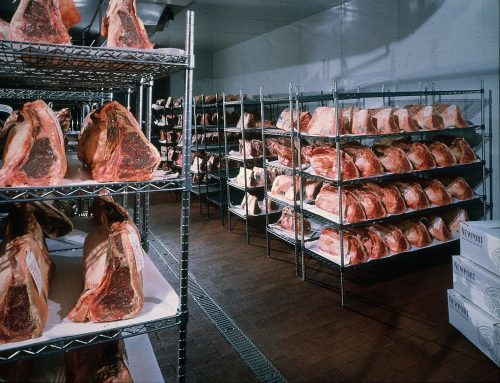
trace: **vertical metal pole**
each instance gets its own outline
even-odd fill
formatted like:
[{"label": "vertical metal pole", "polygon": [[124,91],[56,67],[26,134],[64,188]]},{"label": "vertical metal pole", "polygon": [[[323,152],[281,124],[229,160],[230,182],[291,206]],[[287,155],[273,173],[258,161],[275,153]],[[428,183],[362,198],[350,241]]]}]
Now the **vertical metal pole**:
[{"label": "vertical metal pole", "polygon": [[488,121],[488,137],[489,141],[488,146],[489,156],[489,172],[490,170],[489,179],[489,183],[490,215],[490,220],[493,220],[493,208],[494,204],[493,197],[493,173],[492,175],[493,168],[493,164],[492,141],[493,140],[492,133],[492,90],[490,89],[488,93],[488,116],[489,114]]},{"label": "vertical metal pole", "polygon": [[[419,92],[423,91],[422,90],[422,83],[423,82],[419,81],[418,86]],[[420,93],[419,98],[419,104],[422,104],[423,98],[422,100],[422,96]]]},{"label": "vertical metal pole", "polygon": [[[299,244],[298,233],[297,205],[296,196],[297,191],[296,178],[296,162],[294,152],[294,130],[293,115],[294,109],[292,84],[290,81],[289,86],[289,99],[290,121],[291,126],[290,133],[291,160],[292,185],[293,189],[293,203],[294,225],[294,251],[296,271],[296,275],[299,276],[299,261],[298,248]],[[297,110],[297,120],[300,120],[300,115]]]},{"label": "vertical metal pole", "polygon": [[[193,107],[194,125],[194,135],[192,136],[190,131],[189,137],[190,139],[189,146],[184,149],[191,151],[192,145],[193,145],[192,140],[193,136],[195,139],[196,156],[198,157],[199,152],[198,131],[198,126],[196,108],[196,103],[193,97],[192,103]],[[196,184],[198,192],[199,209],[200,215],[202,212],[202,204],[201,181],[200,166],[200,162],[198,159],[196,168],[197,170],[197,180]]]},{"label": "vertical metal pole", "polygon": [[[265,128],[263,125],[261,133],[262,134],[263,156],[264,182],[264,200],[265,208],[266,216],[265,214],[266,234],[266,248],[267,256],[270,257],[270,249],[269,226],[269,199],[268,195],[267,174],[266,153],[266,141]],[[260,104],[261,120],[264,125],[265,119],[264,103],[263,94],[263,88],[261,85],[259,92],[260,98]]]},{"label": "vertical metal pole", "polygon": [[[189,220],[191,179],[190,174],[191,154],[191,150],[184,150],[183,155],[183,166],[184,188],[182,194],[181,227],[181,251],[180,274],[180,299],[178,312],[181,317],[181,322],[179,330],[178,371],[178,378],[179,382],[185,382],[185,375],[187,327],[188,311],[187,303],[188,285],[188,267],[189,245]],[[190,144],[190,135],[192,119],[192,93],[194,62],[194,51],[193,47],[194,41],[194,11],[187,11],[186,36],[186,45],[185,50],[188,57],[188,65],[186,69],[185,88],[185,94],[184,99],[187,105],[183,112],[183,133],[184,149],[188,148]]]},{"label": "vertical metal pole", "polygon": [[220,208],[221,222],[221,226],[224,227],[224,204],[223,199],[224,195],[223,190],[223,183],[222,164],[221,162],[222,158],[221,135],[220,112],[220,108],[219,95],[220,94],[216,93],[216,111],[217,115],[216,119],[217,129],[217,140],[219,160],[219,167],[218,171],[219,177],[219,190]]},{"label": "vertical metal pole", "polygon": [[[136,112],[136,118],[142,130],[143,128],[143,102],[144,80],[142,77],[137,89]],[[134,222],[138,228],[139,227],[140,213],[141,197],[139,193],[135,193],[135,199],[133,215]]]},{"label": "vertical metal pole", "polygon": [[243,143],[243,158],[244,180],[244,198],[246,207],[245,208],[245,228],[246,240],[247,244],[250,244],[249,231],[249,224],[248,219],[249,221],[248,210],[248,199],[247,195],[248,193],[247,188],[248,190],[247,179],[247,159],[245,147],[245,143],[246,137],[245,138],[244,118],[244,114],[245,108],[243,96],[243,90],[240,89],[240,115],[241,115],[240,119],[242,122],[241,131],[241,135]]},{"label": "vertical metal pole", "polygon": [[385,84],[382,84],[381,91],[383,95],[382,99],[382,103],[384,107],[386,105],[385,100],[385,94],[384,96],[385,88]]},{"label": "vertical metal pole", "polygon": [[232,203],[230,196],[230,188],[229,183],[230,179],[229,166],[229,162],[228,155],[229,155],[227,139],[227,122],[226,105],[225,92],[223,92],[223,112],[224,120],[223,118],[224,134],[224,143],[225,147],[224,156],[226,163],[226,192],[228,205],[227,214],[229,231],[233,230],[232,229],[231,224],[231,212],[230,210]]},{"label": "vertical metal pole", "polygon": [[301,263],[301,276],[304,281],[306,277],[305,252],[304,250],[305,246],[304,224],[303,191],[303,178],[301,156],[301,141],[300,118],[300,112],[301,110],[299,100],[299,88],[297,85],[296,90],[296,96],[295,105],[297,116],[297,130],[298,152],[297,157],[298,167],[300,208],[299,207],[300,221],[300,229],[301,237],[300,235]]},{"label": "vertical metal pole", "polygon": [[481,103],[480,107],[481,107],[480,113],[481,123],[481,134],[482,138],[481,153],[481,159],[483,162],[482,171],[483,169],[483,181],[482,185],[483,191],[483,219],[486,219],[487,215],[487,189],[486,180],[487,176],[486,171],[486,147],[485,138],[486,140],[485,133],[485,121],[484,110],[485,106],[484,99],[484,82],[482,79],[480,84],[481,96]]},{"label": "vertical metal pole", "polygon": [[[146,106],[145,125],[144,129],[145,131],[145,135],[149,142],[151,142],[152,111],[151,104],[152,106],[152,99],[153,81],[151,80],[145,83],[146,87]],[[143,246],[146,252],[149,250],[148,232],[149,226],[150,200],[150,194],[148,190],[143,195],[143,232],[142,237]]]},{"label": "vertical metal pole", "polygon": [[433,82],[431,83],[432,97],[432,104],[435,104],[435,93],[434,95],[435,89],[435,83]]}]

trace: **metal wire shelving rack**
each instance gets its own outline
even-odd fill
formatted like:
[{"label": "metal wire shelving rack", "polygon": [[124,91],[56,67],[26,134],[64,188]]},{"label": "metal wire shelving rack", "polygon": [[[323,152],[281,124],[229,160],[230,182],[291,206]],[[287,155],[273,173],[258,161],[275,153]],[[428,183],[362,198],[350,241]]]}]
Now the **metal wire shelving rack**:
[{"label": "metal wire shelving rack", "polygon": [[[186,21],[186,37],[185,50],[131,50],[45,44],[35,44],[0,40],[0,79],[5,89],[0,90],[0,97],[23,99],[41,98],[65,101],[85,100],[94,101],[112,98],[112,92],[127,92],[129,107],[131,89],[137,89],[136,120],[143,122],[143,97],[147,106],[151,105],[153,80],[180,71],[185,71],[185,93],[186,107],[183,111],[183,133],[184,148],[190,145],[190,127],[185,123],[193,118],[191,105],[194,64],[194,13],[188,10]],[[0,363],[14,362],[22,359],[33,358],[57,352],[174,327],[178,328],[178,381],[185,381],[186,355],[186,338],[188,311],[187,302],[190,192],[191,188],[190,167],[191,152],[187,150],[183,154],[182,176],[175,178],[159,176],[150,181],[138,182],[118,182],[98,183],[94,181],[75,183],[63,181],[63,185],[42,187],[18,187],[0,188],[0,205],[6,206],[18,202],[63,199],[82,199],[99,196],[103,191],[113,195],[121,196],[126,207],[126,195],[135,195],[133,210],[135,223],[141,230],[143,249],[151,254],[161,258],[166,256],[159,252],[152,254],[148,242],[150,193],[171,191],[182,192],[179,285],[177,293],[178,305],[172,314],[158,319],[127,325],[117,322],[105,330],[86,333],[80,335],[33,339],[22,345],[14,343],[2,345],[0,352]],[[151,140],[152,110],[148,107],[144,120],[144,128],[147,138]]]}]

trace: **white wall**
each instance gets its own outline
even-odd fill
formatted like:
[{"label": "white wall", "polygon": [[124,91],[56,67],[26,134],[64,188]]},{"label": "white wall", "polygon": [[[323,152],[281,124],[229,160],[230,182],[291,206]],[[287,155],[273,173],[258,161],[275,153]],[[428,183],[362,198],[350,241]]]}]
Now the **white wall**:
[{"label": "white wall", "polygon": [[[279,29],[213,54],[213,90],[236,94],[241,88],[250,94],[258,94],[261,84],[266,94],[286,93],[290,81],[304,91],[330,90],[333,81],[337,79],[340,89],[380,89],[381,84],[392,90],[410,89],[417,90],[420,81],[423,87],[435,82],[438,89],[479,88],[480,80],[485,80],[485,88],[493,91],[494,165],[494,190],[495,217],[500,220],[500,209],[499,110],[499,0],[351,0],[345,4],[343,9],[337,7],[309,17]],[[211,90],[206,80],[202,85]],[[198,61],[197,70],[203,65]]]}]

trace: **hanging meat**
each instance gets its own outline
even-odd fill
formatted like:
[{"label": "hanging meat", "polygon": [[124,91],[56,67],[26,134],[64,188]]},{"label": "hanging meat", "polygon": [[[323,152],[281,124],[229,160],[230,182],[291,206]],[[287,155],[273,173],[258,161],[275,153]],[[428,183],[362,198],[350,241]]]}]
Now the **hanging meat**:
[{"label": "hanging meat", "polygon": [[429,207],[429,201],[426,194],[420,185],[415,182],[411,182],[397,181],[392,184],[397,187],[401,193],[404,199],[407,206],[412,209],[417,210],[424,209]]},{"label": "hanging meat", "polygon": [[87,116],[80,134],[78,144],[78,157],[89,169],[93,179],[100,182],[121,181],[142,181],[151,179],[160,162],[160,155],[157,150],[146,138],[142,132],[140,126],[131,113],[116,101],[111,101]]},{"label": "hanging meat", "polygon": [[[342,211],[344,219],[349,223],[353,223],[362,221],[366,219],[365,211],[353,192],[344,188],[342,191]],[[325,184],[321,189],[316,198],[315,205],[318,208],[336,215],[339,215],[339,192],[338,188],[331,185]]]},{"label": "hanging meat", "polygon": [[382,165],[387,172],[400,174],[410,172],[413,170],[413,166],[403,150],[399,148],[383,145],[374,145],[372,148],[373,152],[377,155]]},{"label": "hanging meat", "polygon": [[0,343],[14,342],[41,336],[47,322],[48,309],[47,302],[49,290],[49,282],[54,266],[49,256],[42,229],[35,217],[32,206],[25,204],[15,204],[9,215],[5,238],[0,247]]},{"label": "hanging meat", "polygon": [[468,214],[466,210],[462,208],[455,208],[450,210],[449,210],[442,214],[442,218],[444,219],[445,223],[448,227],[452,233],[460,234],[460,229],[461,223],[469,220]]},{"label": "hanging meat", "polygon": [[420,130],[418,125],[417,120],[412,117],[409,110],[405,108],[400,108],[395,111],[395,115],[397,118],[399,129],[402,131],[411,132]]},{"label": "hanging meat", "polygon": [[383,167],[378,158],[370,149],[355,143],[349,143],[343,147],[343,150],[353,158],[354,162],[360,173],[361,177],[367,177],[379,175],[384,173]]},{"label": "hanging meat", "polygon": [[24,104],[19,113],[16,123],[9,131],[3,155],[3,165],[0,171],[0,186],[26,186],[59,185],[66,172],[67,166],[63,137],[59,123],[52,110],[41,100]]},{"label": "hanging meat", "polygon": [[370,109],[371,118],[375,120],[376,127],[380,135],[381,134],[399,133],[398,119],[395,113],[396,109],[389,107],[381,107],[383,108]]},{"label": "hanging meat", "polygon": [[144,263],[139,231],[131,220],[126,210],[115,202],[109,197],[101,197],[95,200],[91,210],[94,219],[98,225],[85,239],[83,250],[84,264],[84,289],[77,303],[68,315],[68,318],[75,322],[107,322],[135,317],[142,309],[144,304],[142,271]]},{"label": "hanging meat", "polygon": [[352,188],[351,191],[352,191],[363,208],[365,212],[367,219],[374,219],[381,218],[386,216],[386,211],[380,199],[377,194],[372,192],[368,190],[364,190],[360,188]]},{"label": "hanging meat", "polygon": [[402,230],[394,225],[388,223],[384,224],[374,223],[376,224],[371,225],[371,229],[377,232],[383,239],[386,244],[389,248],[391,252],[395,254],[404,252],[410,250],[411,246],[409,242],[403,233]]},{"label": "hanging meat", "polygon": [[67,32],[67,28],[62,19],[58,0],[21,0],[15,13],[11,21],[9,35],[10,40],[35,43],[70,44],[71,38]]},{"label": "hanging meat", "polygon": [[[295,228],[295,223],[294,212],[293,208],[289,207],[290,206],[285,206],[282,211],[282,215],[276,223],[276,225],[287,231],[294,232]],[[308,219],[307,220],[304,216],[303,220],[304,226],[304,235],[310,234],[311,230],[311,225]],[[297,220],[297,231],[300,236],[302,232],[301,225],[301,214],[298,212],[296,216]]]},{"label": "hanging meat", "polygon": [[369,109],[360,109],[355,111],[353,117],[351,127],[351,133],[358,135],[365,135],[378,134],[379,132],[376,125],[376,120],[372,117]]},{"label": "hanging meat", "polygon": [[429,232],[424,224],[420,222],[415,220],[402,220],[397,222],[397,227],[401,228],[404,235],[411,245],[419,248],[427,246],[431,244],[432,238]]},{"label": "hanging meat", "polygon": [[345,124],[344,117],[336,118],[336,107],[317,107],[314,112],[308,124],[305,129],[302,129],[302,133],[313,135],[322,136],[335,136],[337,133],[337,125],[340,127],[339,132],[340,135],[346,134],[347,132]]},{"label": "hanging meat", "polygon": [[411,118],[415,119],[420,127],[425,130],[440,130],[445,128],[442,117],[434,110],[433,106],[419,105],[408,105],[404,108],[408,110],[408,111]]},{"label": "hanging meat", "polygon": [[368,255],[371,259],[379,259],[389,255],[389,249],[385,242],[382,238],[378,231],[370,229],[370,227],[366,228],[350,228],[349,233],[358,237],[365,248]]},{"label": "hanging meat", "polygon": [[107,47],[143,49],[152,49],[154,45],[149,39],[144,26],[137,14],[136,5],[136,0],[110,0],[108,6],[106,13],[102,20],[101,29],[101,33],[103,37],[107,38]]},{"label": "hanging meat", "polygon": [[399,190],[395,185],[389,185],[370,183],[363,184],[363,188],[376,194],[381,201],[384,207],[388,214],[399,214],[403,213],[406,209],[406,205],[404,200]]},{"label": "hanging meat", "polygon": [[[277,128],[288,132],[292,130],[292,125],[294,130],[297,130],[297,111],[295,110],[292,111],[292,119],[290,116],[290,109],[288,108],[283,110],[278,119],[276,126]],[[300,112],[299,116],[299,120],[300,130],[303,131],[303,130],[307,131],[307,127],[312,117],[309,112]]]},{"label": "hanging meat", "polygon": [[81,16],[73,0],[59,0],[59,8],[61,16],[62,21],[65,26],[68,29],[74,25],[78,24],[81,20]]},{"label": "hanging meat", "polygon": [[[365,262],[368,260],[369,256],[363,244],[357,235],[353,234],[346,230],[343,234],[343,255],[345,264],[357,265]],[[327,227],[322,229],[318,243],[319,249],[330,255],[338,257],[341,257],[340,235],[337,229]]]},{"label": "hanging meat", "polygon": [[423,179],[419,181],[426,194],[430,202],[431,203],[440,206],[450,204],[452,201],[452,197],[444,186],[439,180],[435,179],[429,180]]},{"label": "hanging meat", "polygon": [[395,140],[391,141],[390,146],[397,147],[401,149],[405,152],[407,157],[413,165],[415,170],[426,170],[431,169],[436,167],[436,163],[431,153],[428,148],[424,143],[418,142],[412,142],[411,139],[405,139]]},{"label": "hanging meat", "polygon": [[445,187],[448,193],[454,198],[461,200],[466,200],[474,198],[474,192],[466,180],[461,177],[442,177],[440,179]]},{"label": "hanging meat", "polygon": [[[335,148],[327,147],[317,147],[313,149],[310,161],[312,167],[316,174],[334,179],[338,179],[337,152]],[[355,178],[359,178],[359,172],[351,156],[343,151],[340,151],[341,164],[340,168],[342,176],[342,179],[346,180]]]},{"label": "hanging meat", "polygon": [[452,234],[442,217],[436,216],[429,216],[431,217],[426,217],[419,219],[426,227],[433,238],[440,241],[448,241],[452,239]]},{"label": "hanging meat", "polygon": [[434,158],[435,162],[438,167],[447,167],[456,165],[457,160],[449,147],[443,143],[438,141],[435,141],[428,145],[428,148]]}]

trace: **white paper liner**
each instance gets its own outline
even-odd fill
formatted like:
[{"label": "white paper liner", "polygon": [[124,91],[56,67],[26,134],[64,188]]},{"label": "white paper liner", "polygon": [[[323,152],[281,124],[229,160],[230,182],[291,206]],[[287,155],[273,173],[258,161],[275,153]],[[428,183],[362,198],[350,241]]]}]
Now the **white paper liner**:
[{"label": "white paper liner", "polygon": [[[230,151],[228,155],[229,156],[233,158],[231,159],[234,159],[242,161],[244,160],[244,158],[242,154],[236,151]],[[246,157],[247,161],[249,159],[259,159],[264,157],[262,156],[256,157],[250,156],[252,155],[247,155]]]},{"label": "white paper liner", "polygon": [[[272,161],[267,161],[267,165],[277,168],[281,168],[285,169],[292,170],[292,167],[289,167],[285,166],[278,161],[280,160],[276,160]],[[301,164],[302,168],[302,170],[308,169],[310,166],[310,164]],[[298,166],[294,168],[298,170]]]},{"label": "white paper liner", "polygon": [[[253,214],[249,213],[248,215],[253,217],[264,216],[266,215],[266,209],[265,202],[263,199],[262,201],[258,201],[258,205],[261,211],[261,213],[257,214]],[[231,205],[231,209],[237,214],[241,215],[242,216],[246,216],[246,209],[244,208],[240,205]],[[282,207],[278,207],[278,209],[268,211],[268,214],[279,212],[282,210]]]},{"label": "white paper liner", "polygon": [[[234,186],[243,188],[245,187],[244,184],[239,184],[241,183],[237,182],[237,177],[233,177],[235,178],[230,178],[229,181]],[[264,184],[261,184],[261,185],[247,186],[247,190],[256,189],[264,187]],[[248,183],[246,184],[248,185]]]},{"label": "white paper liner", "polygon": [[[173,316],[176,314],[179,300],[175,291],[156,268],[148,256],[144,257],[143,279],[144,283],[144,307],[137,317],[125,320],[103,323],[79,323],[73,322],[66,317],[77,301],[83,289],[82,250],[52,253],[51,258],[55,264],[56,268],[50,284],[48,307],[48,320],[43,333],[41,337],[0,345],[0,351],[7,350],[11,348],[26,346],[63,337],[84,335],[88,333],[111,330],[121,327],[130,326]],[[82,245],[82,235],[80,231],[72,236],[67,236],[65,244],[70,247],[76,244]]]}]

